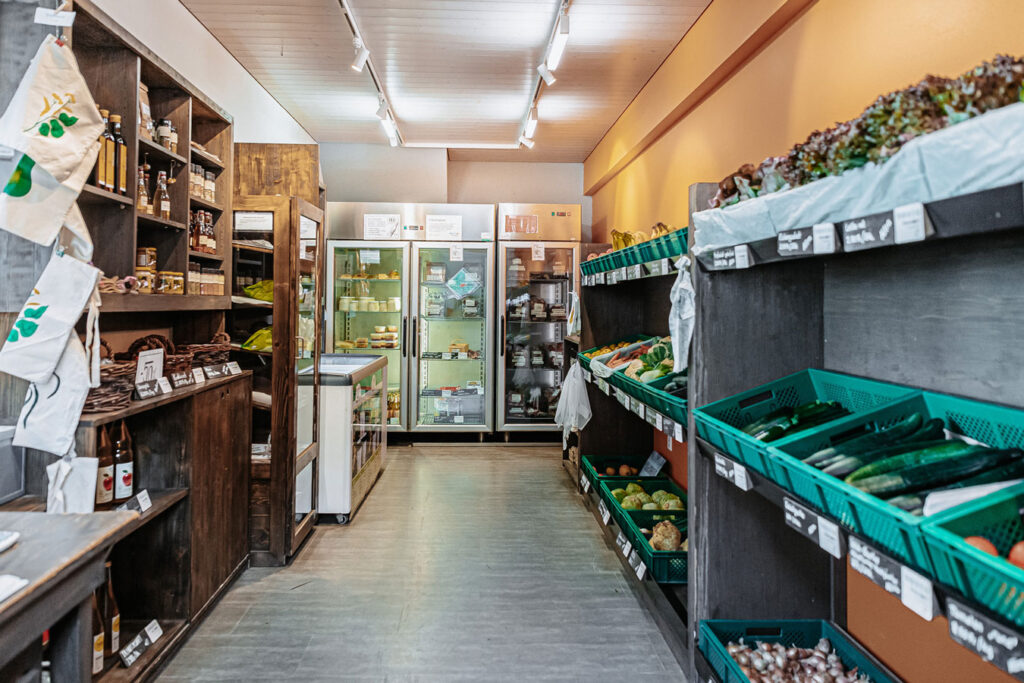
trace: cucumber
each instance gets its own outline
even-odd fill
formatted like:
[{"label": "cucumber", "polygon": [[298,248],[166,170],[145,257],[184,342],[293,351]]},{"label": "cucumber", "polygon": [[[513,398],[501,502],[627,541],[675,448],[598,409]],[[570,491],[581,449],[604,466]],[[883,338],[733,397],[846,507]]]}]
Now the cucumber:
[{"label": "cucumber", "polygon": [[923,462],[900,470],[861,479],[852,484],[861,490],[882,498],[888,498],[901,494],[919,491],[939,484],[957,481],[1019,458],[1023,455],[1019,449],[1006,449],[1000,450],[971,446],[972,451],[960,457],[947,457],[945,462]]},{"label": "cucumber", "polygon": [[[844,463],[843,469],[854,467],[843,476],[847,476],[861,468],[883,459],[919,450],[943,445],[950,442],[945,439],[936,439],[929,441],[907,441],[857,455],[851,456]],[[831,463],[833,466],[838,464],[838,460]],[[832,472],[828,472],[834,476],[840,476]]]},{"label": "cucumber", "polygon": [[956,482],[921,491],[918,495],[923,499],[930,493],[992,483],[996,483],[1016,479],[1024,478],[1024,457],[1012,460],[1008,463],[984,470],[974,475]]},{"label": "cucumber", "polygon": [[877,476],[891,472],[898,472],[907,468],[919,465],[942,461],[950,458],[962,456],[984,448],[979,446],[974,446],[958,440],[950,440],[939,444],[921,448],[882,458],[856,470],[844,479],[848,483],[853,483],[859,480]]},{"label": "cucumber", "polygon": [[921,427],[924,421],[923,416],[919,413],[914,413],[906,418],[886,428],[861,434],[828,448],[820,450],[813,454],[804,461],[808,464],[814,465],[829,457],[838,455],[851,456],[898,442],[910,436]]}]

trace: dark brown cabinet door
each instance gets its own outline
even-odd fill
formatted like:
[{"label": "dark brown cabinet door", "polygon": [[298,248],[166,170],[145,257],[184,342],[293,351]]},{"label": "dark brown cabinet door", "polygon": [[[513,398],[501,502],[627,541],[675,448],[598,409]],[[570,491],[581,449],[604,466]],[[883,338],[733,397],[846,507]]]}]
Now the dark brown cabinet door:
[{"label": "dark brown cabinet door", "polygon": [[246,557],[248,552],[248,503],[251,406],[251,378],[244,377],[223,386],[198,394],[193,401],[194,436],[191,485],[192,539],[191,557],[192,573],[191,612],[193,616],[202,611],[211,597]]}]

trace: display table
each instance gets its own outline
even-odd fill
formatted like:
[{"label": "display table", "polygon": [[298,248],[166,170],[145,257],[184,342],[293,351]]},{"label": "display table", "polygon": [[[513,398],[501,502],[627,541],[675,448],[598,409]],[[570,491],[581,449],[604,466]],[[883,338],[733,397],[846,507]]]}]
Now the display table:
[{"label": "display table", "polygon": [[92,593],[105,579],[104,563],[112,546],[122,536],[121,532],[139,517],[138,513],[125,511],[86,515],[50,515],[38,512],[0,513],[0,530],[18,531],[22,536],[15,546],[0,555],[0,574],[12,574],[29,580],[27,586],[0,605],[0,679],[9,680],[7,666],[40,641],[43,630],[50,629],[52,680],[90,680],[92,623],[91,602]]}]

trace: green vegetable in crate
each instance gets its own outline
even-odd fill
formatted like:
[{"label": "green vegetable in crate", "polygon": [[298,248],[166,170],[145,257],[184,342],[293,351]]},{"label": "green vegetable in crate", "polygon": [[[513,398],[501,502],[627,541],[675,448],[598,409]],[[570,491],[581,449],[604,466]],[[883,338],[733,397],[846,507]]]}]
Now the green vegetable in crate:
[{"label": "green vegetable in crate", "polygon": [[849,414],[843,406],[836,402],[814,401],[794,408],[783,407],[766,415],[741,430],[761,442],[771,442],[815,426],[829,422]]},{"label": "green vegetable in crate", "polygon": [[1023,454],[1019,449],[1008,449],[998,450],[975,446],[969,446],[970,450],[964,452],[959,456],[949,456],[939,459],[920,457],[921,462],[889,473],[859,479],[852,484],[863,491],[883,498],[916,491],[935,485],[956,481],[1021,458]]},{"label": "green vegetable in crate", "polygon": [[641,503],[642,505],[649,503],[654,502],[652,497],[645,493],[639,493],[635,494],[637,498]]},{"label": "green vegetable in crate", "polygon": [[684,509],[682,501],[678,498],[671,498],[669,499],[665,499],[661,504],[661,508],[664,510],[680,510]]},{"label": "green vegetable in crate", "polygon": [[858,469],[845,479],[846,483],[852,484],[860,480],[873,477],[892,472],[898,472],[906,468],[919,465],[929,465],[935,463],[940,463],[947,459],[965,455],[984,448],[953,439],[940,444],[887,457]]},{"label": "green vegetable in crate", "polygon": [[888,500],[890,504],[918,516],[922,515],[926,497],[932,493],[974,486],[1004,482],[1024,478],[1024,458],[1018,458],[1007,464],[983,471],[977,474],[955,482],[920,491],[914,494],[906,494],[897,496]]},{"label": "green vegetable in crate", "polygon": [[838,478],[843,478],[864,467],[878,461],[905,453],[927,449],[949,443],[949,439],[939,438],[933,438],[924,440],[911,440],[855,456],[839,456],[822,464],[822,471]]},{"label": "green vegetable in crate", "polygon": [[664,490],[659,490],[655,491],[651,494],[651,497],[654,502],[661,503],[663,498],[667,495],[670,495]]},{"label": "green vegetable in crate", "polygon": [[660,510],[660,505],[655,502],[651,502],[647,503],[643,503],[642,510]]},{"label": "green vegetable in crate", "polygon": [[620,502],[621,507],[625,510],[641,510],[643,504],[636,495],[626,495]]},{"label": "green vegetable in crate", "polygon": [[649,350],[631,362],[625,371],[625,375],[630,378],[643,383],[648,383],[672,373],[674,363],[672,358],[671,337],[665,337],[656,341]]},{"label": "green vegetable in crate", "polygon": [[616,488],[618,489],[614,489],[610,492],[613,497],[620,503],[628,494],[627,490],[620,488]]},{"label": "green vegetable in crate", "polygon": [[923,416],[919,413],[914,413],[905,419],[893,425],[875,431],[871,431],[840,442],[830,447],[822,449],[803,459],[807,465],[817,465],[832,457],[845,455],[850,456],[870,450],[899,442],[908,437],[918,430],[923,423]]},{"label": "green vegetable in crate", "polygon": [[631,483],[627,484],[626,489],[627,494],[632,494],[643,493],[645,492],[641,485],[632,481]]}]

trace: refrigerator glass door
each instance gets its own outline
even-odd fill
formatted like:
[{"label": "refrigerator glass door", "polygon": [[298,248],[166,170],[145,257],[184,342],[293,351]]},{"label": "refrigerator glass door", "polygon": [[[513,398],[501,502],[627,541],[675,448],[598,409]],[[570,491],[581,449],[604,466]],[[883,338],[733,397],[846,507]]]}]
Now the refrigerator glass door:
[{"label": "refrigerator glass door", "polygon": [[331,241],[329,245],[328,274],[331,295],[328,314],[327,347],[331,353],[371,354],[384,356],[388,359],[387,422],[389,431],[403,431],[407,428],[405,390],[408,318],[406,291],[409,248],[406,243]]},{"label": "refrigerator glass door", "polygon": [[493,311],[492,244],[438,243],[413,245],[417,282],[413,299],[413,323],[416,406],[414,430],[489,431],[493,425],[492,392],[493,361],[490,355],[493,348],[492,319]]},{"label": "refrigerator glass door", "polygon": [[563,380],[563,358],[570,294],[574,289],[574,276],[578,251],[577,243],[537,243],[529,244],[502,244],[500,262],[500,306],[499,391],[500,429],[507,431],[555,429],[554,418]]}]

